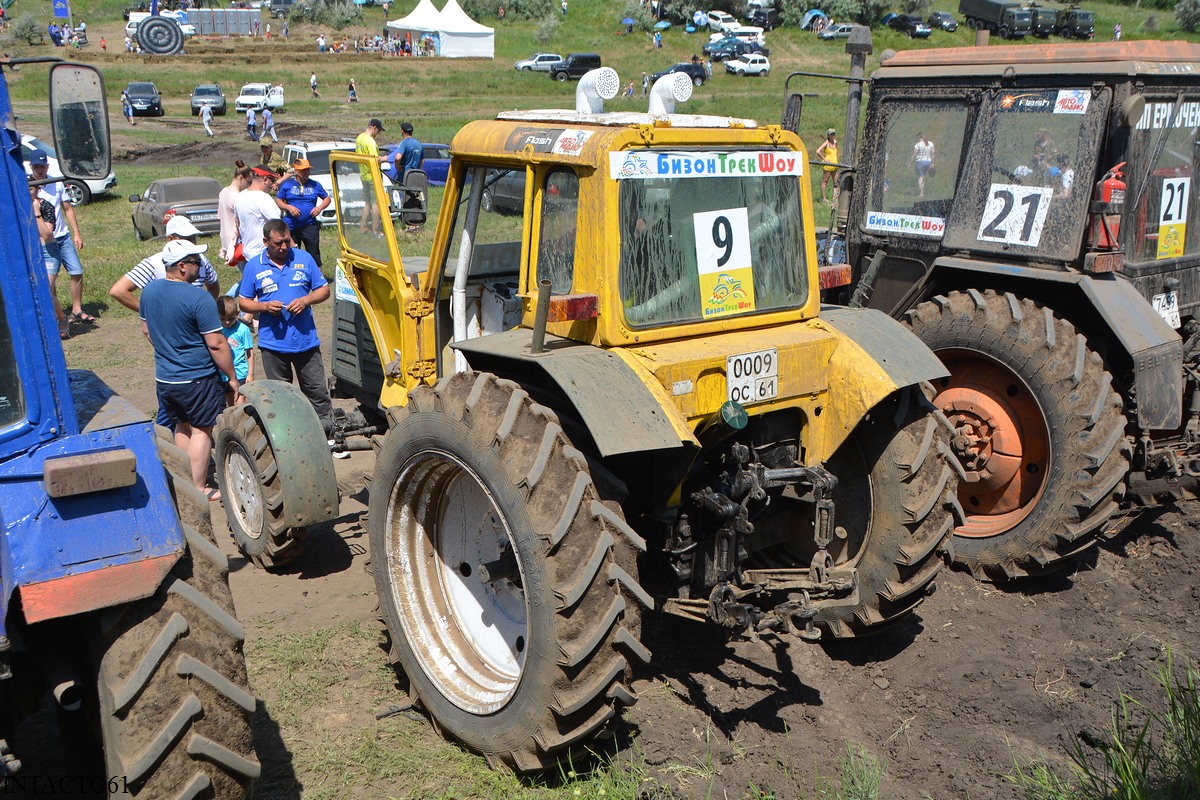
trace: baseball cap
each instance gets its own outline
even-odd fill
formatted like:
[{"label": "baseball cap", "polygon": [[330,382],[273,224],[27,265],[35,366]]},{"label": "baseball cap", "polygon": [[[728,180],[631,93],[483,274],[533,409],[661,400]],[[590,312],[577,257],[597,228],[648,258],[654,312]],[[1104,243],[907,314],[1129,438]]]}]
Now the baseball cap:
[{"label": "baseball cap", "polygon": [[311,165],[310,161],[304,158],[297,158],[291,165],[294,170],[311,169]]},{"label": "baseball cap", "polygon": [[265,147],[273,145],[274,141],[269,135],[263,135],[259,141],[260,147]]},{"label": "baseball cap", "polygon": [[185,216],[177,215],[173,215],[168,221],[165,228],[166,234],[182,237],[201,236],[202,232]]},{"label": "baseball cap", "polygon": [[832,128],[828,128],[826,132],[826,135],[832,135],[836,134],[836,130]]},{"label": "baseball cap", "polygon": [[266,177],[277,178],[278,176],[276,172],[270,169],[260,166],[256,166],[252,169],[254,173],[262,177]]},{"label": "baseball cap", "polygon": [[184,240],[176,240],[167,243],[162,252],[162,256],[164,265],[170,266],[189,256],[203,253],[207,251],[208,245],[194,244]]},{"label": "baseball cap", "polygon": [[405,133],[412,134],[414,130],[413,125],[409,122],[406,121],[401,124],[401,130]]},{"label": "baseball cap", "polygon": [[368,126],[376,127],[382,133],[385,129],[381,121],[377,118],[373,118],[369,120]]},{"label": "baseball cap", "polygon": [[34,149],[29,155],[27,161],[32,165],[48,165],[48,158],[46,153],[40,150]]}]

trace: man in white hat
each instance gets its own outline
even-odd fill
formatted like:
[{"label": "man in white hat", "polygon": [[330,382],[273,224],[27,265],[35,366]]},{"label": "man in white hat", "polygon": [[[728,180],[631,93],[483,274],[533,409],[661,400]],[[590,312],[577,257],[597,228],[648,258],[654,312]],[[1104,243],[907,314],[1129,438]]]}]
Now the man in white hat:
[{"label": "man in white hat", "polygon": [[[212,443],[212,429],[220,413],[226,406],[225,394],[227,386],[237,398],[239,387],[231,352],[220,321],[216,304],[208,294],[194,286],[201,268],[201,256],[208,248],[182,239],[169,242],[161,252],[166,277],[151,282],[142,292],[139,312],[143,332],[154,347],[156,389],[162,415],[169,420],[177,446],[187,452],[194,485],[207,493],[210,500],[220,500],[219,492],[206,486]],[[221,374],[227,378],[227,384],[222,383]]]},{"label": "man in white hat", "polygon": [[[137,292],[142,290],[153,280],[164,278],[166,274],[163,259],[164,250],[144,259],[114,283],[109,292],[110,296],[126,307],[136,312],[140,310]],[[194,244],[202,232],[185,216],[176,215],[171,217],[166,226],[167,244],[179,240],[184,240]],[[219,295],[219,280],[215,269],[205,256],[201,255],[201,269],[195,283],[209,292],[215,300]]]}]

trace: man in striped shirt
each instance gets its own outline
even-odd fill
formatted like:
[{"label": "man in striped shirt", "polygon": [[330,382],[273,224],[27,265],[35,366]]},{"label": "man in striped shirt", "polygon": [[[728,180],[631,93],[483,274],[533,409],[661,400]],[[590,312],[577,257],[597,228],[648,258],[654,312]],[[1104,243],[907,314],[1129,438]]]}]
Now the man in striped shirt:
[{"label": "man in striped shirt", "polygon": [[[163,257],[163,252],[156,253],[144,259],[114,283],[108,294],[126,307],[136,312],[140,311],[140,302],[136,293],[146,287],[151,281],[167,277]],[[201,231],[194,226],[187,217],[175,215],[169,220],[166,227],[167,243],[182,239],[194,244]],[[215,269],[205,255],[200,254],[201,267],[195,284],[207,290],[216,299],[219,295],[219,280]]]}]

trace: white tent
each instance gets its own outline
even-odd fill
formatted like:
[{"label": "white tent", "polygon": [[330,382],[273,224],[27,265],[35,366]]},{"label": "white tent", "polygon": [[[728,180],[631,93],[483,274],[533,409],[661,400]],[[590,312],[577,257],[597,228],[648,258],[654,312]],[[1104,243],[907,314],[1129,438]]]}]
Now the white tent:
[{"label": "white tent", "polygon": [[471,57],[494,58],[494,30],[471,19],[461,8],[456,0],[448,0],[441,11],[438,31],[440,35],[441,44],[440,55],[447,57]]},{"label": "white tent", "polygon": [[439,31],[440,15],[431,0],[420,0],[416,8],[408,15],[400,19],[388,22],[387,27],[399,30],[414,31],[422,33],[433,33]]}]

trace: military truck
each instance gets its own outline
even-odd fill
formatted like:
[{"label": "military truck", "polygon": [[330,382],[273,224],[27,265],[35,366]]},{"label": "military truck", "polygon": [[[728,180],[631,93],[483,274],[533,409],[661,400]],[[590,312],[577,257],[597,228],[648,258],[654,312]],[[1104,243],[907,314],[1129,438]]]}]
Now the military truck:
[{"label": "military truck", "polygon": [[[498,763],[522,770],[549,768],[589,741],[621,708],[634,703],[630,670],[651,658],[641,619],[653,610],[723,627],[732,634],[799,640],[863,636],[893,624],[916,608],[933,585],[950,531],[961,522],[947,420],[925,400],[946,371],[906,328],[878,311],[821,308],[806,151],[795,134],[754,120],[674,113],[693,90],[687,75],[667,75],[653,85],[648,112],[602,112],[621,84],[608,68],[583,76],[575,110],[515,111],[465,125],[451,144],[452,161],[430,257],[402,259],[392,226],[377,240],[340,213],[334,356],[339,387],[364,399],[367,413],[344,424],[373,437],[377,465],[370,484],[371,563],[392,649],[416,700],[442,731]],[[231,524],[261,523],[246,535],[267,549],[287,550],[291,527],[314,514],[291,507],[275,447],[295,453],[299,411],[283,431],[275,401],[232,408],[218,433],[217,476],[244,497]],[[334,151],[330,156],[339,210],[361,202],[360,170],[378,171],[373,159]],[[523,175],[522,202],[516,215],[483,203],[490,184],[513,172]],[[314,413],[310,464],[330,457]]]},{"label": "military truck", "polygon": [[987,30],[1002,38],[1020,38],[1032,33],[1032,13],[1027,9],[1022,7],[1018,0],[960,0],[959,11],[964,15],[967,26],[973,29]]},{"label": "military truck", "polygon": [[[6,188],[0,225],[0,503],[3,512],[0,566],[0,782],[7,791],[149,798],[184,797],[247,798],[259,773],[249,722],[257,704],[247,685],[242,627],[235,617],[226,558],[214,542],[208,500],[192,483],[188,458],[165,431],[89,372],[67,369],[26,175],[16,132],[10,131],[10,146],[0,164],[0,177]],[[58,63],[51,68],[50,119],[60,170],[69,179],[107,176],[111,162],[103,79],[93,67]],[[67,775],[23,775],[20,756],[8,747],[12,735],[48,693],[54,700]],[[0,118],[15,120],[7,89],[8,60],[0,62]],[[65,180],[59,175],[34,185]]]},{"label": "military truck", "polygon": [[1092,39],[1095,34],[1095,16],[1094,12],[1079,8],[1076,4],[1072,4],[1057,11],[1054,34],[1067,38]]},{"label": "military truck", "polygon": [[1045,39],[1055,32],[1058,16],[1058,12],[1055,7],[1047,6],[1037,3],[1029,3],[1023,7],[1030,13],[1030,33],[1036,37]]},{"label": "military truck", "polygon": [[[979,577],[1000,580],[1050,573],[1093,547],[1117,509],[1195,496],[1200,475],[1200,326],[1200,207],[1191,201],[1200,121],[1200,47],[1185,42],[1133,42],[964,48],[898,53],[873,74],[846,225],[848,259],[857,288],[853,304],[881,310],[904,322],[942,358],[951,375],[937,382],[935,403],[957,428],[952,446],[966,475],[958,493],[968,519],[955,532],[955,558]],[[922,134],[937,150],[930,164],[916,162],[914,147]]]}]

